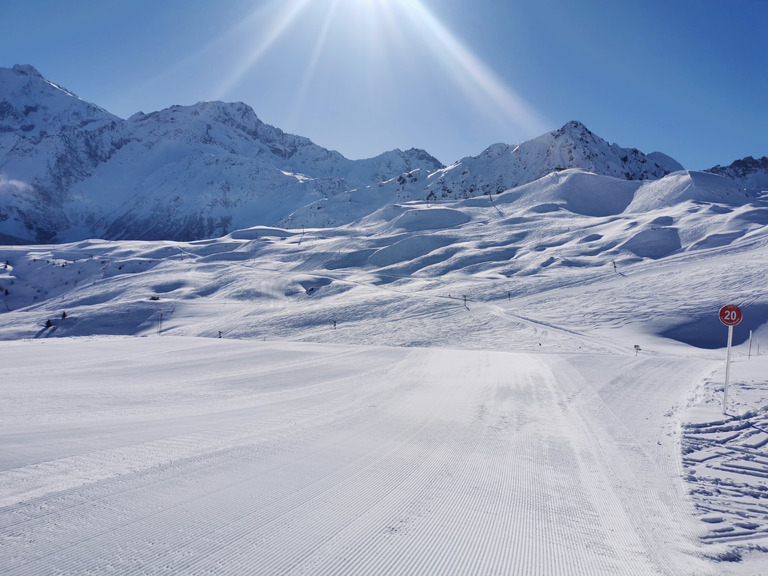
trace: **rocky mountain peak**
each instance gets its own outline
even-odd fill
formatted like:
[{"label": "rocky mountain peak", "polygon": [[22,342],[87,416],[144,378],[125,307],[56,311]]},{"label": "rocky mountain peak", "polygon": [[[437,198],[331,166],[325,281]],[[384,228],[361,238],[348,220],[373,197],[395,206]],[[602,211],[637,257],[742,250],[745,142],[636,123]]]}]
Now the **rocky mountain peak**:
[{"label": "rocky mountain peak", "polygon": [[44,79],[44,78],[34,66],[27,64],[21,65],[17,64],[13,66],[12,70],[18,74],[23,75],[34,76],[39,78]]},{"label": "rocky mountain peak", "polygon": [[748,156],[742,159],[738,160],[725,167],[718,165],[705,171],[727,177],[736,181],[744,188],[761,189],[768,189],[768,157],[764,157],[756,159],[751,156]]}]

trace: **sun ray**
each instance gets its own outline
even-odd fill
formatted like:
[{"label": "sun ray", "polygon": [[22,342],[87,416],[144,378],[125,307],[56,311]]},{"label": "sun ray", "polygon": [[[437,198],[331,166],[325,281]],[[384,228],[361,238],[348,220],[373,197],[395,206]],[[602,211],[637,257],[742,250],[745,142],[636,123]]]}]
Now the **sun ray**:
[{"label": "sun ray", "polygon": [[[280,3],[281,11],[271,24],[269,31],[248,53],[244,54],[241,60],[229,77],[218,89],[215,97],[219,99],[235,86],[280,37],[298,17],[311,0],[294,0],[288,1],[284,0]],[[240,26],[252,26],[256,20],[262,17],[258,10]]]},{"label": "sun ray", "polygon": [[496,115],[518,126],[533,135],[546,131],[546,123],[539,117],[538,113],[500,79],[496,73],[466,47],[419,0],[389,0],[403,7],[405,13],[415,25],[422,27],[428,32],[428,46],[442,66],[450,73],[454,80],[478,107],[488,111],[487,104],[491,104]]},{"label": "sun ray", "polygon": [[[327,82],[329,71],[340,87],[347,81],[344,96],[354,99],[344,104],[359,112],[366,105],[394,111],[411,88],[423,95],[436,86],[453,91],[460,101],[469,103],[473,114],[486,123],[491,122],[501,131],[509,130],[522,131],[527,138],[546,131],[546,124],[535,110],[489,66],[475,54],[420,0],[279,0],[262,6],[228,32],[232,38],[249,38],[250,45],[228,68],[214,95],[216,99],[225,99],[256,67],[274,68],[274,55],[268,52],[277,42],[293,33],[299,43],[293,44],[304,54],[284,63],[283,69],[296,71],[296,85],[284,94],[284,126],[293,130],[305,110],[315,108],[307,101],[311,94],[317,94],[320,102],[333,90]],[[418,81],[409,88],[402,83],[405,77]],[[318,75],[321,70],[324,74],[322,82]]]},{"label": "sun ray", "polygon": [[305,101],[311,83],[315,75],[319,61],[327,41],[331,26],[335,17],[337,8],[340,0],[331,0],[331,4],[324,20],[312,53],[310,58],[305,68],[301,83],[297,91],[292,112],[288,124],[289,128],[295,122],[299,115]]}]

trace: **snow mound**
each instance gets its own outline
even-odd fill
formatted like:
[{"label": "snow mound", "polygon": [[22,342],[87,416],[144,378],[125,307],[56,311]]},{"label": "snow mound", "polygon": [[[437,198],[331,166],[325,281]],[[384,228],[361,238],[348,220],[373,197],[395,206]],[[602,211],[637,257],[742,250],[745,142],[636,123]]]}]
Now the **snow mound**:
[{"label": "snow mound", "polygon": [[749,196],[742,192],[734,182],[723,177],[703,172],[685,171],[679,171],[659,180],[644,183],[637,191],[633,200],[628,207],[629,212],[644,212],[657,209],[666,208],[688,201],[699,203],[715,203],[733,206],[739,206],[745,204],[751,200]]},{"label": "snow mound", "polygon": [[493,201],[499,204],[508,204],[537,213],[553,212],[561,208],[580,215],[597,217],[617,215],[625,211],[632,201],[639,183],[596,174],[576,169],[570,169],[550,174],[533,182],[500,195]]},{"label": "snow mound", "polygon": [[456,227],[469,222],[470,218],[467,214],[460,211],[448,208],[432,207],[421,208],[408,210],[396,219],[395,224],[397,227],[407,231],[418,231],[433,230]]},{"label": "snow mound", "polygon": [[253,240],[266,237],[287,238],[296,235],[296,232],[283,229],[265,226],[257,226],[235,231],[229,235],[230,238],[238,240]]},{"label": "snow mound", "polygon": [[677,228],[671,227],[662,227],[660,228],[652,227],[636,233],[620,247],[644,258],[660,259],[670,255],[682,248],[681,241]]},{"label": "snow mound", "polygon": [[454,239],[450,237],[443,236],[423,235],[410,236],[379,249],[371,255],[368,259],[369,264],[378,267],[386,267],[414,260],[453,243]]}]

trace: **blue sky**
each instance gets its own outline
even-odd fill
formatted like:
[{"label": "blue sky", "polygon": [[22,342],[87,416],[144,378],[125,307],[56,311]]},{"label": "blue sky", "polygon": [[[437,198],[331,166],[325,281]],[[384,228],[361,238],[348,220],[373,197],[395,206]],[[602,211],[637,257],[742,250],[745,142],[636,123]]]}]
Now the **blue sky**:
[{"label": "blue sky", "polygon": [[748,156],[768,156],[768,0],[578,0],[100,0],[5,0],[0,18],[0,65],[33,64],[46,78],[122,117],[205,100],[241,101],[251,106],[262,120],[353,158],[369,157],[394,148],[422,147],[446,163],[477,154],[494,142],[519,143],[578,119],[599,136],[623,146],[667,153],[690,169],[704,169]]}]

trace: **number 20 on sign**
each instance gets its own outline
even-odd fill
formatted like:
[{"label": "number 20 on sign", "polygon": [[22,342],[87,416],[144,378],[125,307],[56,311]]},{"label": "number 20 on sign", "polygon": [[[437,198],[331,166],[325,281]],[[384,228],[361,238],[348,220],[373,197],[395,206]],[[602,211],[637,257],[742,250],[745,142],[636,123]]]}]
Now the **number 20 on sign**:
[{"label": "number 20 on sign", "polygon": [[739,307],[734,305],[725,305],[719,311],[719,315],[720,321],[728,327],[727,351],[726,364],[725,381],[723,401],[723,414],[727,414],[727,398],[729,378],[730,360],[732,344],[733,327],[741,322],[742,318],[742,313]]},{"label": "number 20 on sign", "polygon": [[730,327],[737,325],[742,321],[742,313],[739,307],[732,305],[722,306],[719,312],[719,317],[722,323]]}]

